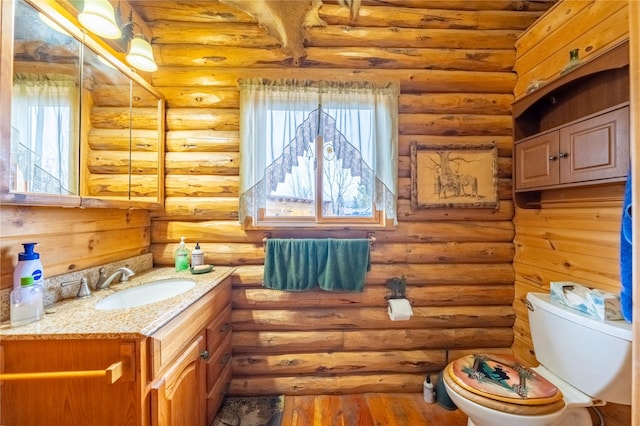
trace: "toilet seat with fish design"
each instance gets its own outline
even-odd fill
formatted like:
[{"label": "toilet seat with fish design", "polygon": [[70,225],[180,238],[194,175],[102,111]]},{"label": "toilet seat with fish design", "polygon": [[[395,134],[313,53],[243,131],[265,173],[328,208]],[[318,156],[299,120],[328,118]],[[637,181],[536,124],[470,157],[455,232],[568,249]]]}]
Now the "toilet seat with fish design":
[{"label": "toilet seat with fish design", "polygon": [[476,403],[499,411],[523,415],[539,415],[551,413],[564,407],[563,394],[555,385],[533,370],[522,365],[512,356],[493,354],[473,354],[455,360],[446,367],[443,377],[449,387],[463,397]]}]

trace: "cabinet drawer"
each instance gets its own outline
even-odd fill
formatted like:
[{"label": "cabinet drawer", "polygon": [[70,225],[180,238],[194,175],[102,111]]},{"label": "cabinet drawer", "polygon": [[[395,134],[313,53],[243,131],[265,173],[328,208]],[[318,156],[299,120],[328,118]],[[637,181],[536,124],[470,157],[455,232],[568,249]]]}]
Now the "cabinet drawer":
[{"label": "cabinet drawer", "polygon": [[226,394],[227,394],[230,384],[232,375],[231,364],[229,363],[224,369],[218,379],[218,381],[214,387],[208,392],[206,404],[207,408],[207,424],[212,424]]},{"label": "cabinet drawer", "polygon": [[231,290],[230,279],[227,278],[156,332],[148,339],[150,360],[149,367],[149,378],[153,379],[165,368],[167,364],[184,351],[185,347],[197,335],[223,311],[230,305]]},{"label": "cabinet drawer", "polygon": [[215,351],[209,353],[211,354],[207,361],[207,381],[207,389],[211,389],[218,380],[221,373],[224,368],[231,363],[232,350],[231,341],[231,336],[229,333],[226,338],[220,343]]},{"label": "cabinet drawer", "polygon": [[208,325],[206,329],[207,349],[210,354],[214,353],[226,337],[231,334],[231,307],[229,304],[217,318]]}]

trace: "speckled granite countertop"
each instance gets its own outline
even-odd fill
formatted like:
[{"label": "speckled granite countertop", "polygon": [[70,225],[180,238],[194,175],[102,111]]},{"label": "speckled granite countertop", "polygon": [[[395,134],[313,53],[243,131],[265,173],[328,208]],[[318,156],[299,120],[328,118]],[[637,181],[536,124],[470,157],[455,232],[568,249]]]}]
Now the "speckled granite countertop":
[{"label": "speckled granite countertop", "polygon": [[[201,274],[192,274],[188,271],[177,272],[172,268],[161,268],[153,269],[134,275],[125,283],[113,283],[110,289],[94,291],[92,297],[84,299],[66,299],[47,307],[56,311],[47,314],[39,321],[19,327],[11,327],[8,321],[0,324],[0,339],[13,340],[99,338],[132,338],[149,336],[233,273],[234,267],[216,267],[212,272]],[[192,289],[173,297],[143,306],[112,310],[99,310],[94,307],[97,302],[119,291],[158,280],[171,278],[193,279],[196,284]]]}]

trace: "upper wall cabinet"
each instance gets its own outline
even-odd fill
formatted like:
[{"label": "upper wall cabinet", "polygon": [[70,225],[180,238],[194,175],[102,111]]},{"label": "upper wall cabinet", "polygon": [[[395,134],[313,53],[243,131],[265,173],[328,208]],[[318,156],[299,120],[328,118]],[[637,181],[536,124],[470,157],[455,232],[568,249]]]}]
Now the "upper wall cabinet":
[{"label": "upper wall cabinet", "polygon": [[163,202],[164,120],[164,101],[162,96],[141,77],[121,63],[101,45],[82,32],[71,18],[52,1],[15,0],[2,2],[2,63],[0,81],[3,95],[0,101],[0,113],[11,120],[3,120],[1,125],[0,202],[7,204],[128,208],[160,208]]},{"label": "upper wall cabinet", "polygon": [[563,190],[563,194],[555,193],[563,199],[568,197],[567,189],[576,187],[605,188],[601,185],[625,181],[629,168],[630,151],[629,130],[629,43],[626,41],[569,71],[560,77],[513,103],[514,127],[514,200],[519,207],[538,207],[543,195],[550,195],[550,191]]}]

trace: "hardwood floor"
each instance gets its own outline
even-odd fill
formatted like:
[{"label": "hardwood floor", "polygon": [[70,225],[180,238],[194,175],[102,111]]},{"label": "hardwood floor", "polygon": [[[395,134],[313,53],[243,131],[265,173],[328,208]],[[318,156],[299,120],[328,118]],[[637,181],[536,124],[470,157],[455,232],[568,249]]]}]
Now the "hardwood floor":
[{"label": "hardwood floor", "polygon": [[366,394],[285,396],[285,400],[281,426],[457,426],[466,426],[467,418],[460,410],[450,411],[441,407],[436,403],[428,404],[423,401],[421,393],[409,393],[389,394],[370,393]]},{"label": "hardwood floor", "polygon": [[[402,393],[394,394],[366,393],[368,394],[285,396],[284,410],[280,426],[467,426],[467,417],[460,410],[450,411],[440,407],[437,403],[428,404],[423,401],[421,393]],[[607,426],[631,426],[631,407],[613,404],[598,408],[604,417]],[[600,420],[594,412],[590,410],[594,426],[601,426]]]}]

